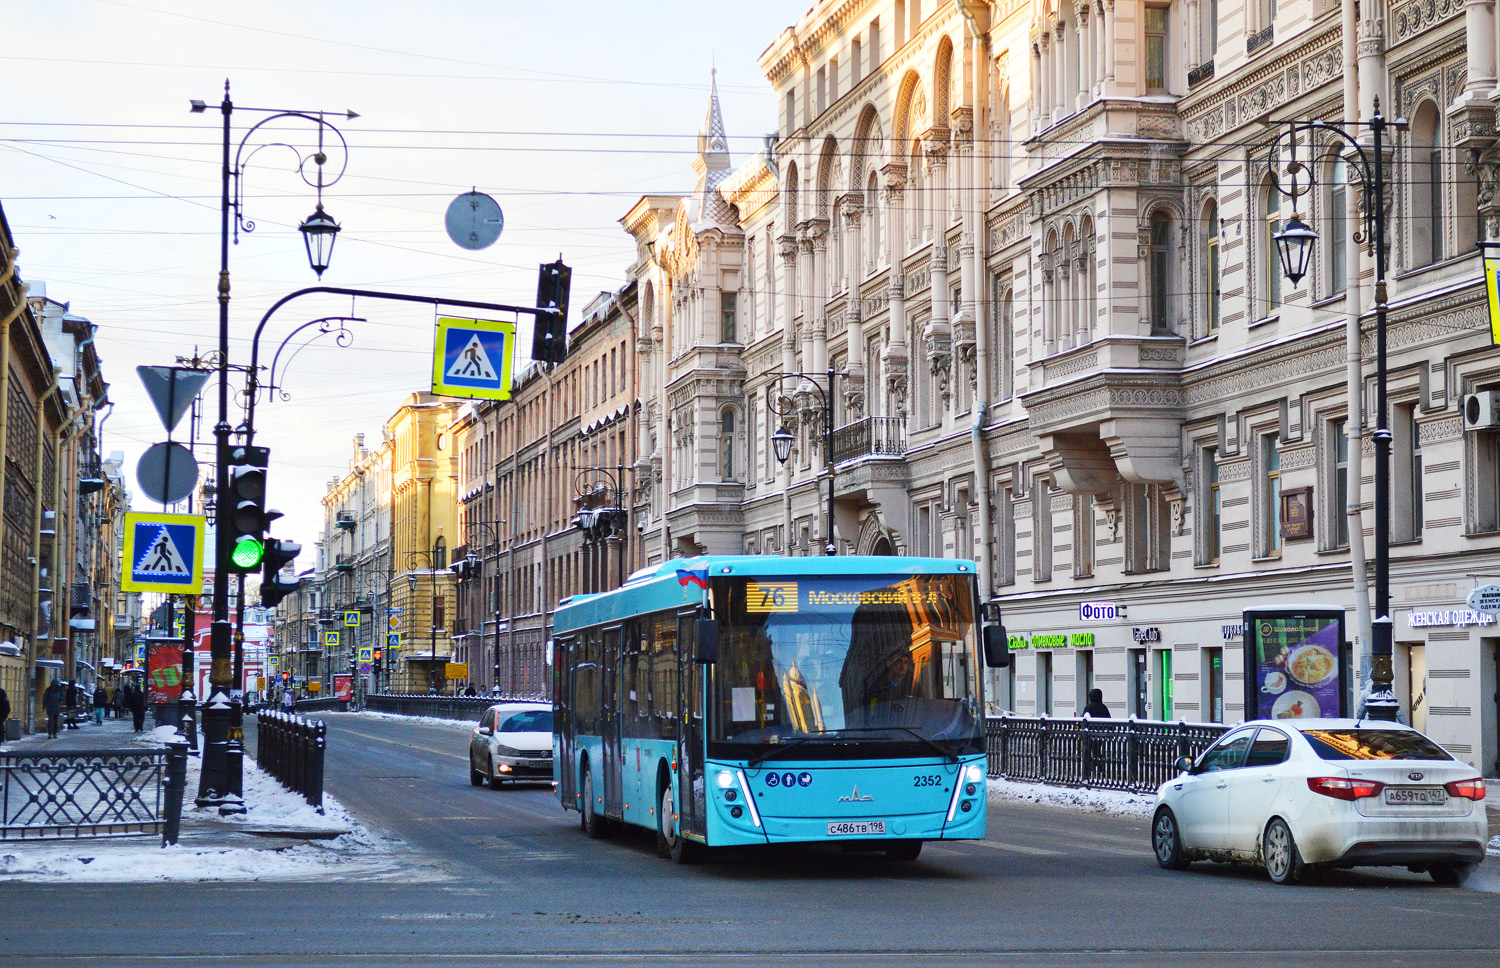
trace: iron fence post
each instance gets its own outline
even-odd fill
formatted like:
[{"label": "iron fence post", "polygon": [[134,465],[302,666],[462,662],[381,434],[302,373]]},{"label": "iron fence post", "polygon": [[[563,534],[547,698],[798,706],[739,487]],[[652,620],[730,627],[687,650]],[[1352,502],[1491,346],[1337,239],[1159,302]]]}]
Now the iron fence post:
[{"label": "iron fence post", "polygon": [[324,756],[326,745],[326,724],[320,720],[314,723],[314,734],[312,746],[312,772],[306,794],[308,802],[316,808],[319,814],[323,814]]},{"label": "iron fence post", "polygon": [[1135,717],[1131,716],[1127,724],[1126,744],[1127,748],[1127,786],[1134,791],[1138,783],[1139,736]]},{"label": "iron fence post", "polygon": [[186,783],[186,767],[188,743],[184,741],[167,742],[168,753],[164,786],[162,846],[175,845],[179,840],[182,804]]}]

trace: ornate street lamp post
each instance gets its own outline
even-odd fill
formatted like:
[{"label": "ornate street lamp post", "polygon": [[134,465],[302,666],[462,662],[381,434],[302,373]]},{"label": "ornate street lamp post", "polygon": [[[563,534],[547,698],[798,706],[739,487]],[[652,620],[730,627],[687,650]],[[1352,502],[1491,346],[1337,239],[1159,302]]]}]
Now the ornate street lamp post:
[{"label": "ornate street lamp post", "polygon": [[[218,418],[215,427],[218,494],[229,494],[230,428],[228,410],[230,275],[228,261],[232,211],[235,242],[240,230],[254,231],[254,223],[244,218],[242,178],[250,157],[243,154],[251,138],[265,125],[280,118],[312,121],[317,126],[318,149],[308,156],[282,143],[299,156],[298,172],[308,181],[307,162],[313,161],[318,202],[314,215],[301,226],[313,269],[320,275],[327,268],[338,226],[322,209],[322,189],[340,179],[347,161],[347,144],[338,130],[326,120],[329,112],[239,107],[268,115],[248,129],[231,159],[233,105],[227,80],[220,108],[223,120],[221,187],[220,264],[217,291],[219,305],[218,362]],[[222,500],[215,512],[215,577],[212,600],[210,695],[200,718],[205,742],[198,803],[218,805],[223,813],[244,813],[241,797],[242,739],[237,723],[239,711],[233,672],[233,629],[229,614],[228,580],[231,570],[229,542],[231,501]],[[337,173],[325,180],[324,132],[332,132],[340,143],[344,157]],[[191,101],[192,113],[205,113],[208,107],[205,101]],[[352,120],[356,112],[336,112]]]},{"label": "ornate street lamp post", "polygon": [[[572,520],[573,525],[589,540],[596,543],[611,540],[617,541],[619,583],[625,582],[625,544],[629,513],[625,507],[622,487],[625,469],[623,464],[617,464],[613,472],[603,467],[590,467],[579,469],[574,482],[575,500],[579,507]],[[604,572],[595,585],[607,584],[607,566]],[[602,495],[603,504],[586,503],[594,500],[597,495]],[[596,586],[593,591],[601,590]]]},{"label": "ornate street lamp post", "polygon": [[[1297,161],[1297,134],[1330,133],[1345,143],[1359,161],[1350,166],[1359,177],[1364,193],[1364,227],[1354,240],[1372,244],[1375,262],[1376,405],[1374,495],[1375,608],[1371,628],[1371,690],[1366,698],[1364,714],[1376,720],[1396,721],[1398,706],[1392,688],[1393,627],[1390,612],[1389,561],[1391,505],[1391,431],[1388,424],[1387,381],[1387,281],[1384,136],[1388,127],[1405,128],[1405,119],[1389,121],[1381,115],[1377,98],[1369,122],[1342,122],[1367,128],[1372,138],[1369,149],[1341,127],[1324,121],[1288,122],[1286,133],[1274,141],[1269,154],[1269,169],[1277,190],[1295,205],[1298,198],[1310,193],[1315,183],[1314,167]],[[1295,285],[1306,275],[1316,234],[1295,212],[1285,225],[1273,235],[1285,276]],[[1287,164],[1279,167],[1276,160],[1280,151],[1286,152]],[[1353,534],[1350,541],[1363,540],[1361,535]]]},{"label": "ornate street lamp post", "polygon": [[[808,391],[816,394],[823,417],[823,452],[827,485],[827,507],[825,555],[837,555],[837,547],[834,535],[835,467],[833,452],[834,422],[833,403],[837,373],[830,365],[825,374],[798,372],[786,372],[772,375],[779,383],[789,379],[803,380],[795,392],[798,396]],[[776,459],[784,465],[790,457],[795,437],[785,421],[792,415],[796,403],[791,396],[780,394],[772,397],[769,405],[773,411],[783,418],[783,423],[770,439]],[[827,382],[822,386],[816,381],[821,375]]]}]

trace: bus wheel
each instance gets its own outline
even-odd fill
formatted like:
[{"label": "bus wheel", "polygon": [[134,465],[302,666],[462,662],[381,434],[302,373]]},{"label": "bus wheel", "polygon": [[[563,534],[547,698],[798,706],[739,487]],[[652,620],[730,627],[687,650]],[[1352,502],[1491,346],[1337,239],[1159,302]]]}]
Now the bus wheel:
[{"label": "bus wheel", "polygon": [[658,810],[657,843],[659,856],[670,858],[674,863],[683,864],[695,863],[699,859],[701,851],[700,846],[680,835],[677,830],[676,820],[675,799],[670,783],[663,788]]},{"label": "bus wheel", "polygon": [[899,862],[912,862],[917,860],[923,847],[923,840],[904,840],[894,842],[885,847],[885,853],[888,860]]},{"label": "bus wheel", "polygon": [[604,818],[598,815],[596,808],[597,806],[591,772],[585,773],[583,782],[582,825],[584,831],[591,839],[600,839],[607,835],[607,824]]}]

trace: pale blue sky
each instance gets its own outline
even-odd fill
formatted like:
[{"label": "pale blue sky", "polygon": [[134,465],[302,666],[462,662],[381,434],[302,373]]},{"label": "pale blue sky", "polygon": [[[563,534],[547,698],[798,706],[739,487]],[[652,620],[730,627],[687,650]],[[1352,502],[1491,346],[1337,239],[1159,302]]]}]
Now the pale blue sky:
[{"label": "pale blue sky", "polygon": [[[710,67],[717,65],[720,96],[737,164],[776,126],[776,100],[756,65],[760,52],[808,6],[806,0],[741,4],[692,2],[525,4],[501,0],[428,0],[419,4],[369,0],[216,0],[0,0],[11,44],[0,58],[0,90],[8,91],[0,121],[0,197],[20,250],[21,274],[99,325],[98,346],[117,407],[105,428],[105,450],[125,450],[134,490],[134,456],[164,435],[133,373],[137,363],[164,364],[216,343],[220,115],[188,113],[189,99],[218,103],[228,76],[237,106],[358,111],[360,118],[338,124],[352,144],[348,175],[325,193],[325,207],[343,226],[325,283],[528,304],[535,298],[536,266],[561,254],[574,267],[573,306],[620,284],[631,246],[616,222],[639,193],[690,190],[693,137],[705,114]],[[324,481],[343,472],[356,431],[378,439],[380,425],[406,393],[427,385],[432,319],[426,308],[363,304],[356,313],[369,318],[350,350],[310,345],[291,365],[288,402],[260,405],[257,442],[272,446],[271,503],[287,513],[277,532],[310,546],[317,532]],[[290,172],[291,153],[268,147],[253,159],[246,181],[246,214],[258,227],[231,250],[233,356],[243,361],[254,324],[273,299],[314,282],[295,226],[313,210],[314,194]],[[446,240],[441,219],[449,200],[474,185],[499,199],[507,225],[496,246],[467,253]],[[347,302],[310,300],[277,316],[275,339],[308,318],[349,311]],[[258,116],[236,114],[236,140]],[[279,137],[304,143],[308,128],[283,130]]]}]

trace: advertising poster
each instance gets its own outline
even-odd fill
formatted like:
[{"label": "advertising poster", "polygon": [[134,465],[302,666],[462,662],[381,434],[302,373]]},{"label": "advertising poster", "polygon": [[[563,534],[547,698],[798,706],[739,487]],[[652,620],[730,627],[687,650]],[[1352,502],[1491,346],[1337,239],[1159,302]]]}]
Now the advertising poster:
[{"label": "advertising poster", "polygon": [[176,702],[182,693],[182,650],[180,641],[151,641],[147,644],[149,677],[147,685],[150,703],[161,703]]},{"label": "advertising poster", "polygon": [[353,692],[352,677],[348,675],[336,675],[333,677],[334,685],[334,694],[337,699],[344,701],[352,701],[353,697]]},{"label": "advertising poster", "polygon": [[1245,614],[1246,719],[1289,719],[1344,716],[1344,684],[1348,670],[1343,667],[1343,612],[1339,610],[1247,610]]}]

